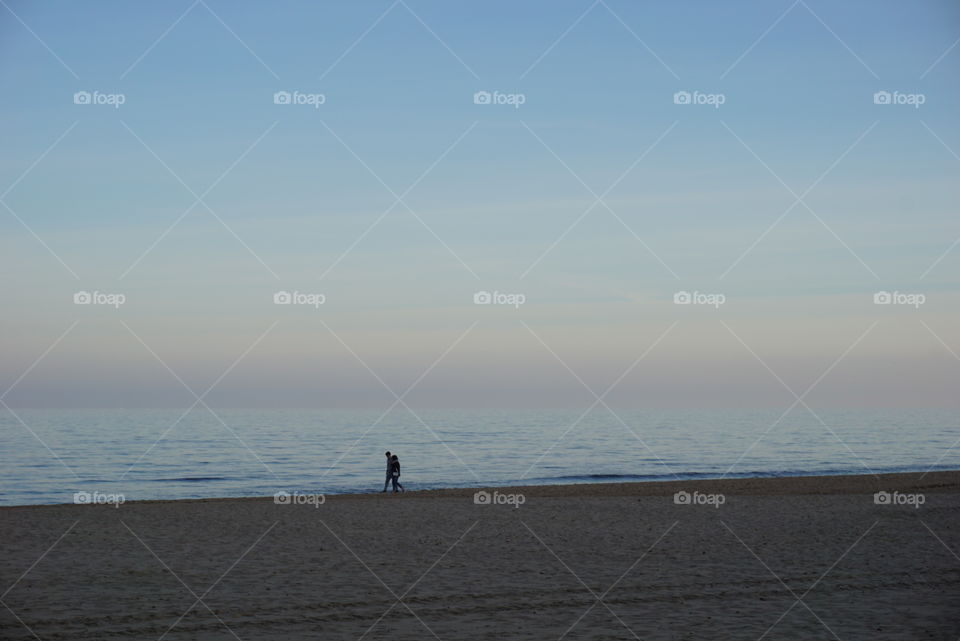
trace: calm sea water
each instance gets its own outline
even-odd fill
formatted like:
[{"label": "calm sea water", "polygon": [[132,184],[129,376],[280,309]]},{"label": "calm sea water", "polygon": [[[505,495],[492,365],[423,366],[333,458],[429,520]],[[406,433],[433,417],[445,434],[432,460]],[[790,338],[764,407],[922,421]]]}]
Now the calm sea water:
[{"label": "calm sea water", "polygon": [[796,410],[771,429],[782,411],[618,411],[625,425],[605,411],[593,411],[572,428],[580,411],[421,411],[422,423],[407,411],[395,411],[379,420],[379,411],[259,410],[194,410],[177,422],[181,410],[15,410],[23,423],[9,413],[0,414],[0,505],[72,502],[75,491],[123,494],[126,500],[270,495],[279,490],[328,493],[372,492],[383,487],[385,449],[398,453],[403,467],[402,481],[407,489],[727,477],[886,472],[960,468],[960,448],[950,449],[960,437],[960,416],[953,410],[818,411],[827,428],[808,413]]}]

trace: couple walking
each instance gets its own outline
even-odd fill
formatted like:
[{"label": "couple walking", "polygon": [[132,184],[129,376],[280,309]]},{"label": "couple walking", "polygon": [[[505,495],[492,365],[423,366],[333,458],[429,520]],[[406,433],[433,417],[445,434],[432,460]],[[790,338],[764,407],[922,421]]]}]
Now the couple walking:
[{"label": "couple walking", "polygon": [[394,493],[401,491],[405,491],[402,485],[399,481],[400,473],[400,464],[397,455],[392,455],[388,450],[385,454],[387,463],[386,468],[386,475],[384,487],[381,493],[386,492],[388,485],[392,482]]}]

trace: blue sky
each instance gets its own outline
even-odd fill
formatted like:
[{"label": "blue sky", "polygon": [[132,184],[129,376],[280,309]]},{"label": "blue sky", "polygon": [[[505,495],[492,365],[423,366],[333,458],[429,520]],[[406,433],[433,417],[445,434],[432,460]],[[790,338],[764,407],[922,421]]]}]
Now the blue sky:
[{"label": "blue sky", "polygon": [[[768,406],[794,400],[768,368],[799,394],[841,357],[810,397],[828,406],[955,405],[959,350],[958,239],[960,8],[951,2],[552,3],[234,3],[6,2],[0,9],[0,130],[0,256],[4,269],[0,391],[11,406],[173,406],[192,400],[167,367],[191,387],[206,389],[242,354],[209,398],[228,406],[383,406],[385,391],[372,373],[400,392],[438,361],[410,394],[421,406],[575,406],[603,391],[644,352],[644,358],[609,394],[623,406]],[[473,293],[483,290],[524,294],[522,307],[473,305]],[[323,307],[273,305],[278,290],[323,293]],[[672,303],[678,290],[724,294],[721,308]],[[121,308],[72,303],[80,290],[124,294]],[[872,304],[879,290],[924,294],[923,306]],[[73,104],[77,91],[123,94],[122,106]],[[322,106],[274,104],[276,91],[324,95]],[[522,94],[523,105],[474,104],[477,91]],[[723,105],[675,104],[674,93],[722,95]],[[877,91],[922,98],[923,105],[873,103]]]}]

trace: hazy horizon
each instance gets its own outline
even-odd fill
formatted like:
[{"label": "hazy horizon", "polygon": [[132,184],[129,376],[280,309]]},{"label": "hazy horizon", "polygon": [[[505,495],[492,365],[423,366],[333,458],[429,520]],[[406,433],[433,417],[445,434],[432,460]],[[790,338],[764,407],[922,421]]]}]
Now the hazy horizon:
[{"label": "hazy horizon", "polygon": [[[387,409],[399,394],[413,408],[588,408],[600,395],[612,408],[788,408],[800,397],[813,408],[960,407],[960,247],[960,166],[959,5],[945,1],[906,6],[894,2],[648,5],[621,2],[454,6],[418,1],[348,5],[284,4],[267,10],[217,1],[155,5],[8,2],[0,10],[0,81],[7,91],[0,113],[5,142],[0,157],[0,354],[0,400],[11,408],[188,408],[200,394],[210,407]],[[274,304],[278,292],[298,293],[305,304]],[[702,295],[691,304],[675,303],[681,292]],[[486,305],[482,292],[507,296]]]}]

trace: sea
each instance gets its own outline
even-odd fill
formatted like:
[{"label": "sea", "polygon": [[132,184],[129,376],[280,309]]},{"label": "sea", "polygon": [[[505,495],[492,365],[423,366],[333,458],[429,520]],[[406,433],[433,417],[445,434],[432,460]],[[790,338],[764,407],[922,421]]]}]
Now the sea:
[{"label": "sea", "polygon": [[611,410],[596,408],[589,412],[566,410],[390,410],[269,410],[205,409],[200,407],[190,410],[61,410],[16,409],[0,412],[0,505],[55,504],[122,496],[124,501],[275,495],[279,492],[327,495],[381,491],[385,474],[385,450],[398,454],[402,469],[401,481],[407,491],[459,487],[491,488],[499,486],[901,472],[960,469],[960,414],[955,410],[816,410],[816,415],[798,407],[784,416],[782,409],[744,410]]}]

